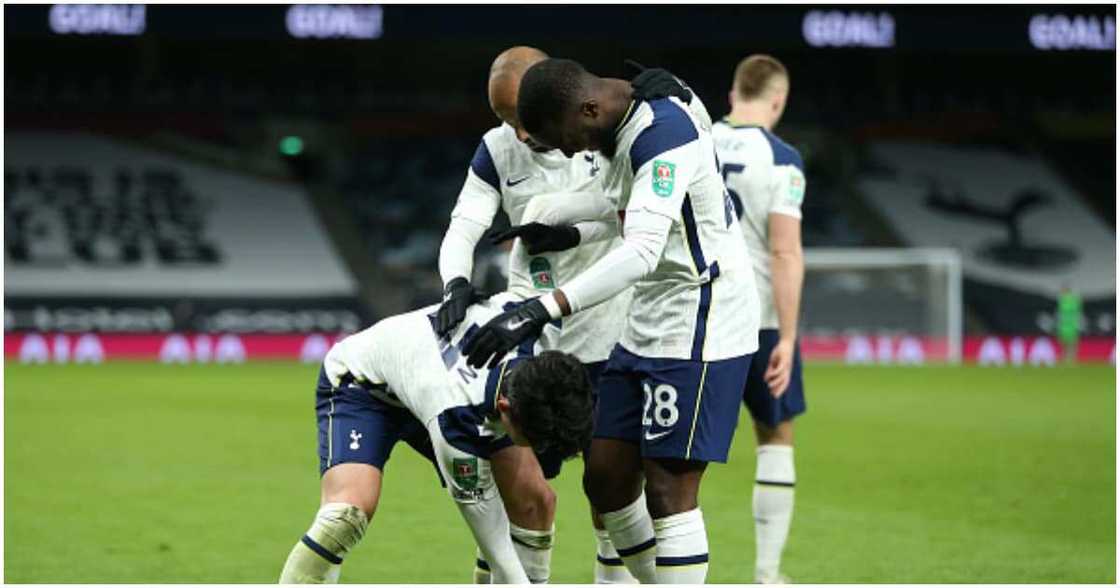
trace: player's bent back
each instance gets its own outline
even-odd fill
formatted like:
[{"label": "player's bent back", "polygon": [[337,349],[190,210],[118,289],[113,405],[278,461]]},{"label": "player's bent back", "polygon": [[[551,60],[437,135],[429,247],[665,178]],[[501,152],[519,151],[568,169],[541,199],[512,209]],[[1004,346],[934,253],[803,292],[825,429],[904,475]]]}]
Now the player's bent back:
[{"label": "player's bent back", "polygon": [[[541,346],[533,341],[507,354],[494,369],[472,369],[459,354],[464,341],[505,306],[517,304],[516,298],[505,293],[468,308],[465,320],[446,337],[438,338],[433,329],[435,306],[386,319],[335,344],[325,358],[317,392],[320,468],[323,479],[323,505],[310,529],[293,549],[281,575],[281,583],[305,583],[337,580],[342,559],[361,540],[379,495],[382,472],[396,442],[407,441],[433,460],[492,570],[495,583],[529,583],[528,577],[510,537],[510,527],[489,463],[491,456],[516,444],[570,458],[590,441],[593,403],[587,371],[575,357],[554,350],[535,354]],[[372,496],[370,504],[347,501],[347,497]]]}]

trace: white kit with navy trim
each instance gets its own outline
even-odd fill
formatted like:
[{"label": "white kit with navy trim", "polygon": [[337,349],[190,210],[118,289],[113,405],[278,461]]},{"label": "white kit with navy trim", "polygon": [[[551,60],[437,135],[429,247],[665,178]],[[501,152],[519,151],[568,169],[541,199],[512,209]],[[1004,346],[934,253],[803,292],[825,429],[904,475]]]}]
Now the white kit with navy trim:
[{"label": "white kit with navy trim", "polygon": [[654,270],[638,282],[620,345],[642,357],[713,361],[751,354],[758,347],[759,305],[748,255],[737,218],[719,172],[707,113],[697,98],[688,106],[675,98],[634,102],[617,133],[617,150],[605,180],[607,192],[623,194],[618,206],[624,217],[624,235],[630,223],[640,224],[651,214],[672,221],[664,248]]},{"label": "white kit with navy trim", "polygon": [[[440,339],[434,332],[433,323],[437,305],[387,318],[360,332],[351,335],[332,346],[324,361],[324,369],[334,387],[348,374],[359,384],[368,385],[371,393],[384,403],[407,408],[424,426],[448,410],[463,406],[488,417],[496,414],[493,404],[500,379],[507,363],[518,357],[533,355],[540,348],[531,343],[509,353],[500,369],[471,368],[461,353],[463,342],[481,326],[502,312],[507,305],[517,303],[519,298],[503,293],[470,307],[464,320],[446,337]],[[555,337],[555,325],[547,325],[541,338]],[[481,436],[494,436],[502,433],[496,428],[488,431],[478,431]],[[497,427],[496,421],[487,423],[487,427]]]},{"label": "white kit with navy trim", "polygon": [[[576,220],[608,223],[606,238],[581,244],[574,249],[530,256],[520,240],[516,240],[510,253],[508,290],[524,298],[535,297],[564,286],[566,282],[621,243],[621,236],[614,210],[620,194],[604,191],[602,180],[612,166],[601,154],[584,150],[567,159],[558,149],[543,153],[535,152],[519,140],[513,127],[505,124],[487,131],[471,162],[467,177],[452,214],[453,219],[464,218],[486,227],[490,226],[499,207],[505,211],[514,225],[536,220],[538,215],[526,219],[533,199],[548,195],[602,199],[594,214]],[[556,339],[557,350],[572,354],[584,363],[605,361],[618,338],[631,295],[629,290],[587,312],[562,319],[562,335]]]},{"label": "white kit with navy trim", "polygon": [[774,300],[770,269],[769,218],[770,214],[780,214],[799,219],[806,186],[802,158],[797,150],[766,129],[755,125],[736,125],[725,119],[713,125],[713,134],[726,185],[741,217],[741,226],[753,263],[756,284],[759,290],[761,313],[761,329],[779,329],[778,318]]}]

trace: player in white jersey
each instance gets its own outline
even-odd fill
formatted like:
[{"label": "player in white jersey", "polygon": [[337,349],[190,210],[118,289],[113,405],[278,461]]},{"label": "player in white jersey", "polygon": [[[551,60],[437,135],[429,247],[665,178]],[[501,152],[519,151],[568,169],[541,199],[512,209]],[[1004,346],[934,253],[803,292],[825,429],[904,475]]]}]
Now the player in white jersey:
[{"label": "player in white jersey", "polygon": [[[470,307],[460,325],[442,337],[435,333],[435,306],[391,317],[334,345],[324,360],[317,389],[321,486],[321,506],[311,527],[292,550],[281,575],[281,583],[337,582],[343,559],[361,540],[379,500],[383,471],[395,443],[404,440],[432,458],[491,568],[495,583],[529,583],[522,550],[533,546],[515,545],[499,491],[505,492],[502,481],[516,475],[518,449],[549,450],[565,458],[576,454],[590,439],[593,402],[588,375],[576,358],[554,350],[533,355],[542,347],[531,340],[502,358],[491,370],[468,367],[461,352],[464,341],[489,319],[520,303],[517,296],[502,294]],[[555,326],[549,326],[542,337],[554,336]]]},{"label": "player in white jersey", "polygon": [[[508,290],[527,299],[546,291],[575,274],[586,261],[602,255],[619,243],[617,227],[599,219],[612,208],[601,192],[601,174],[605,163],[600,155],[587,151],[574,160],[532,144],[516,120],[516,90],[525,69],[548,56],[533,47],[514,47],[501,53],[492,64],[487,88],[491,108],[502,124],[485,133],[472,159],[440,249],[439,268],[445,287],[444,301],[439,310],[437,328],[443,332],[457,325],[474,293],[471,283],[474,250],[501,208],[515,225],[525,224],[521,231],[538,230],[514,241],[508,262]],[[524,463],[514,491],[503,496],[514,534],[540,533],[540,567],[547,573],[553,535],[556,495],[545,479],[558,476],[562,461],[551,455],[534,456],[531,452],[522,452]],[[559,350],[574,354],[587,366],[594,385],[618,334],[625,300],[617,301],[614,309],[609,303],[595,316],[565,323]],[[481,555],[476,559],[474,575],[476,583],[489,583],[489,564]],[[557,215],[557,204],[564,204],[571,209]],[[557,197],[541,198],[542,194],[561,193]],[[531,579],[542,582],[548,575]]]},{"label": "player in white jersey", "polygon": [[788,536],[792,515],[795,477],[793,454],[793,418],[806,411],[797,338],[797,324],[801,286],[804,272],[800,232],[801,206],[806,185],[801,155],[771,132],[783,113],[789,90],[789,77],[783,64],[768,55],[752,55],[738,64],[730,93],[731,113],[712,129],[725,183],[742,216],[743,233],[751,253],[761,304],[760,349],[754,356],[743,398],[754,420],[758,449],[752,508],[756,527],[756,583],[781,583],[787,580],[779,571],[781,555]]},{"label": "player in white jersey", "polygon": [[[457,324],[466,301],[474,294],[470,282],[474,248],[501,208],[515,226],[492,239],[496,242],[516,237],[510,254],[508,290],[527,299],[540,295],[566,283],[622,242],[615,209],[621,193],[603,191],[602,180],[610,170],[610,162],[594,151],[583,151],[570,158],[558,151],[536,145],[520,125],[516,115],[517,91],[524,70],[548,56],[532,47],[514,47],[501,53],[492,64],[488,86],[491,108],[502,123],[485,134],[473,158],[440,251],[440,273],[445,285],[445,301],[439,312],[439,327],[444,330]],[[595,386],[619,335],[630,298],[629,289],[596,308],[564,319],[556,344],[558,350],[574,355],[584,363]],[[504,498],[515,533],[523,529],[551,532],[556,496],[533,467],[526,466],[518,491]],[[633,582],[614,549],[600,520],[593,514],[597,543],[595,582],[608,583]],[[650,69],[641,79],[642,96],[657,96],[658,81],[672,80],[671,75]],[[560,470],[560,460],[550,454],[538,455],[545,479],[557,476]],[[475,582],[487,582],[487,561],[480,557],[476,563]]]},{"label": "player in white jersey", "polygon": [[488,322],[465,346],[471,365],[491,364],[516,344],[540,331],[549,321],[593,307],[633,285],[634,294],[620,342],[613,351],[599,389],[595,437],[586,461],[585,490],[602,517],[618,552],[634,576],[645,583],[697,583],[706,577],[708,554],[706,533],[697,498],[701,478],[708,461],[725,462],[737,420],[738,404],[757,339],[759,309],[752,272],[740,228],[717,168],[707,115],[697,100],[687,104],[676,98],[634,101],[632,86],[624,80],[597,78],[571,60],[549,59],[526,71],[519,90],[518,118],[535,141],[573,156],[582,149],[596,149],[612,160],[606,189],[622,193],[618,208],[624,213],[624,243],[562,286]]}]

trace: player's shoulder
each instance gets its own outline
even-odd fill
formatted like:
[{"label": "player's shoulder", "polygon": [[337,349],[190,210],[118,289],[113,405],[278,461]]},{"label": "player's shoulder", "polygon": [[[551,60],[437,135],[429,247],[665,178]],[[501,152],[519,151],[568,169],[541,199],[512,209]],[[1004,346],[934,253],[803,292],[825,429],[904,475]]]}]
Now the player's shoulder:
[{"label": "player's shoulder", "polygon": [[760,127],[759,129],[767,141],[772,151],[775,166],[791,165],[803,171],[804,167],[802,156],[797,149],[783,140],[771,131]]},{"label": "player's shoulder", "polygon": [[485,148],[495,165],[501,166],[514,157],[518,149],[524,145],[517,139],[515,130],[507,124],[503,123],[485,132],[480,145],[480,149]]},{"label": "player's shoulder", "polygon": [[520,142],[517,140],[515,130],[507,124],[503,123],[490,129],[483,135],[482,140],[491,150],[500,151],[506,151]]},{"label": "player's shoulder", "polygon": [[636,170],[656,155],[699,139],[698,123],[689,112],[688,107],[675,98],[662,98],[648,101],[635,101],[623,122],[624,132],[619,144],[624,144],[629,138],[629,152],[632,168]]},{"label": "player's shoulder", "polygon": [[635,101],[635,118],[636,126],[644,130],[650,126],[684,124],[695,127],[696,123],[691,119],[689,106],[675,97],[665,97],[656,99]]},{"label": "player's shoulder", "polygon": [[717,138],[717,143],[720,147],[738,150],[764,150],[775,166],[792,165],[802,171],[803,161],[800,152],[794,147],[783,140],[777,135],[761,126],[753,124],[736,124],[725,117],[714,125],[713,133]]},{"label": "player's shoulder", "polygon": [[510,162],[515,156],[517,146],[520,144],[516,137],[516,132],[508,125],[504,123],[487,131],[482,138],[471,161],[470,166],[474,173],[496,189],[500,189],[500,176],[504,174]]}]

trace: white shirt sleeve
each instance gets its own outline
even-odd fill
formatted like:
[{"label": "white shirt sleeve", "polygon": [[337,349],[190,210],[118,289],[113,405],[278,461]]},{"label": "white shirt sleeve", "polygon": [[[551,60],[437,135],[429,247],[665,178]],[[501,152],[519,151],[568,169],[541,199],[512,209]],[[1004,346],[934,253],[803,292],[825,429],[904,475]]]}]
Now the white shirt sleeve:
[{"label": "white shirt sleeve", "polygon": [[472,170],[468,170],[467,177],[451,216],[451,221],[440,247],[439,260],[439,271],[444,285],[457,277],[472,278],[474,250],[487,228],[491,226],[494,217],[500,205],[501,194],[495,187],[482,179]]},{"label": "white shirt sleeve", "polygon": [[613,205],[601,194],[593,192],[539,194],[531,199],[523,212],[521,220],[522,224],[537,222],[551,226],[564,225],[572,225],[579,231],[581,245],[618,236],[618,219]]},{"label": "white shirt sleeve", "polygon": [[609,239],[619,236],[619,232],[617,220],[604,220],[602,221],[590,221],[578,223],[574,225],[580,234],[580,244],[586,244]]},{"label": "white shirt sleeve", "polygon": [[801,219],[802,215],[801,208],[806,187],[806,181],[803,173],[796,165],[774,165],[771,185],[770,204],[768,212],[786,215]]},{"label": "white shirt sleeve", "polygon": [[593,192],[561,192],[536,195],[530,199],[522,214],[521,223],[526,224],[534,222],[550,225],[571,225],[586,221],[609,220],[615,216],[614,207],[603,195]]},{"label": "white shirt sleeve", "polygon": [[623,226],[623,244],[609,253],[562,288],[574,313],[608,300],[653,271],[657,266],[664,251],[672,224],[680,217],[683,203],[689,185],[701,160],[698,153],[699,143],[693,141],[661,153],[642,164],[635,174]]},{"label": "white shirt sleeve", "polygon": [[[438,419],[433,419],[427,426],[437,463],[451,496],[475,539],[477,545],[490,565],[494,584],[528,584],[529,580],[521,564],[510,535],[509,521],[488,460],[464,452],[448,443],[444,437]],[[469,484],[464,484],[456,470],[456,462],[470,464],[473,468]]]}]

